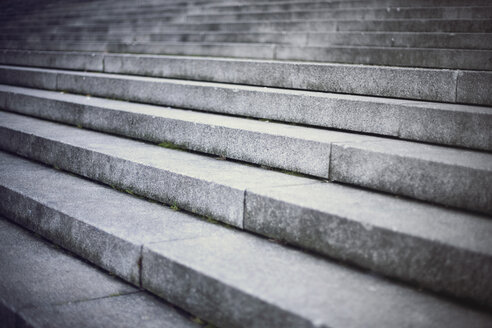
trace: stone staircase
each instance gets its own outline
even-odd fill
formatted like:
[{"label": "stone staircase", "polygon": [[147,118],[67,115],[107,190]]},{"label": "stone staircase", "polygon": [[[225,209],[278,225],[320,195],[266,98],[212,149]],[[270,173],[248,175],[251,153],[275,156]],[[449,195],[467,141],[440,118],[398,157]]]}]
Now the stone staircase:
[{"label": "stone staircase", "polygon": [[[0,5],[0,214],[142,290],[127,286],[132,296],[153,299],[152,312],[139,300],[132,313],[149,313],[155,320],[111,320],[114,327],[126,326],[309,327],[486,327],[492,326],[492,74],[492,3],[488,0],[394,0],[271,1],[247,0],[43,1],[8,1]],[[53,303],[31,310],[5,295],[23,292],[0,284],[0,316],[15,317],[6,327],[110,326],[97,306],[82,306],[84,313],[76,323],[70,322],[72,307],[53,308]],[[104,296],[114,318],[122,318],[133,301],[120,303],[110,292]],[[2,220],[0,233],[10,236],[20,229]],[[1,255],[0,261],[18,269],[15,259],[24,255]],[[13,270],[0,270],[1,281],[12,281]],[[16,242],[11,238],[1,246],[7,250]],[[35,260],[26,253],[25,264]],[[83,279],[72,284],[90,284]]]}]

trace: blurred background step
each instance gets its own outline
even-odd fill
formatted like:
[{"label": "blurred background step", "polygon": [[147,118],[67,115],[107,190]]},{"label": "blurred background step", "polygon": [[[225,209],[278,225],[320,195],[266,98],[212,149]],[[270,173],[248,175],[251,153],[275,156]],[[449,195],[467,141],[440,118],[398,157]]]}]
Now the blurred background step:
[{"label": "blurred background step", "polygon": [[253,33],[239,32],[235,33],[213,32],[181,33],[160,33],[136,34],[105,32],[101,31],[90,34],[73,32],[65,33],[53,31],[39,32],[35,34],[15,33],[10,32],[0,35],[0,40],[59,41],[99,41],[110,40],[114,42],[151,42],[162,41],[166,42],[237,43],[260,43],[283,44],[298,46],[312,46],[323,47],[335,45],[344,46],[367,46],[409,48],[469,49],[486,50],[492,50],[492,33],[439,33],[393,32],[339,32],[319,33],[293,32]]},{"label": "blurred background step", "polygon": [[103,52],[120,53],[155,54],[201,56],[288,60],[376,65],[414,67],[451,69],[470,70],[492,70],[492,51],[488,50],[412,48],[380,47],[337,46],[325,47],[299,47],[260,43],[202,43],[180,42],[132,42],[128,43],[112,42],[95,42],[69,41],[65,42],[49,41],[31,41],[9,40],[2,42],[2,48],[10,49]]}]

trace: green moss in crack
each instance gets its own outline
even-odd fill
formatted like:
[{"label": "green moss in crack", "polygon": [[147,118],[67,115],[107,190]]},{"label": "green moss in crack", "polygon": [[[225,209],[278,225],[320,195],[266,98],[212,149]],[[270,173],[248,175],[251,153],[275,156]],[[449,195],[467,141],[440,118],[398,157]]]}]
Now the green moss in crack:
[{"label": "green moss in crack", "polygon": [[173,203],[170,207],[171,209],[175,211],[179,211],[180,209],[177,205],[177,204],[178,203],[174,202]]},{"label": "green moss in crack", "polygon": [[158,146],[165,148],[178,150],[182,150],[185,149],[176,144],[169,142],[164,141],[164,142],[159,143]]}]

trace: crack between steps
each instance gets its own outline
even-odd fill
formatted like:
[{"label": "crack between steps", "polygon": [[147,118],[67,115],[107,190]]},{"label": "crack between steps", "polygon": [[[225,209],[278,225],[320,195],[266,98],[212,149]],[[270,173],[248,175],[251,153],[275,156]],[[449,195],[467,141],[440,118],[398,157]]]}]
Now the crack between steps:
[{"label": "crack between steps", "polygon": [[329,148],[330,148],[329,152],[328,165],[328,170],[327,179],[328,181],[332,181],[332,157],[333,143],[330,143]]},{"label": "crack between steps", "polygon": [[25,310],[40,308],[47,307],[61,306],[64,305],[75,304],[92,301],[112,298],[122,296],[130,295],[145,292],[141,290],[136,290],[136,291],[117,293],[99,297],[82,299],[71,301],[62,302],[56,303],[51,303],[43,305],[35,306],[27,306],[17,309],[17,312],[21,312]]},{"label": "crack between steps", "polygon": [[456,70],[453,75],[454,75],[455,84],[454,97],[454,102],[457,103],[458,101],[458,86],[459,76],[461,75],[461,71],[460,70]]},{"label": "crack between steps", "polygon": [[144,244],[143,244],[141,245],[140,246],[140,252],[139,258],[137,262],[138,268],[138,285],[141,289],[142,288],[142,284],[143,260],[143,250]]}]

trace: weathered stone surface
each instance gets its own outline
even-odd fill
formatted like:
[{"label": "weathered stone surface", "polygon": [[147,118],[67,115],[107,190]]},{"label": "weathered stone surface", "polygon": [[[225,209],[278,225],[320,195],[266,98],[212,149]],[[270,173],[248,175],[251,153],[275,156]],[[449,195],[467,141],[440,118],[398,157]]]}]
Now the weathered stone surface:
[{"label": "weathered stone surface", "polygon": [[228,59],[217,59],[145,55],[147,56],[109,54],[105,56],[105,71],[111,73],[142,74],[161,77],[196,79],[211,81],[247,84],[289,88],[369,95],[379,95],[383,96],[454,102],[456,85],[453,72],[439,70],[408,68],[380,67],[363,66],[359,65],[329,64]]},{"label": "weathered stone surface", "polygon": [[445,49],[403,48],[371,47],[352,47],[348,46],[314,47],[296,47],[284,45],[276,46],[275,59],[300,60],[307,60],[321,62],[356,63],[358,64],[421,67],[449,69],[492,70],[492,50]]},{"label": "weathered stone surface", "polygon": [[39,67],[55,67],[69,69],[74,69],[94,71],[99,71],[103,69],[103,54],[99,53],[93,53],[87,54],[83,53],[63,52],[48,52],[30,51],[4,50],[0,52],[0,62],[3,64],[21,65]]},{"label": "weathered stone surface", "polygon": [[26,87],[39,88],[44,88],[52,90],[56,90],[57,86],[55,74],[46,74],[40,69],[18,70],[13,71],[13,70],[8,69],[8,66],[2,66],[0,69],[0,75],[3,82],[4,83],[15,85],[22,85]]},{"label": "weathered stone surface", "polygon": [[12,111],[98,130],[158,143],[165,141],[180,145],[185,148],[249,162],[328,178],[331,143],[354,140],[370,140],[374,138],[340,132],[315,129],[212,114],[195,112],[108,100],[11,87],[0,86],[0,99],[7,99],[3,108]]},{"label": "weathered stone surface", "polygon": [[292,60],[372,65],[410,66],[430,68],[479,70],[492,70],[490,59],[492,55],[492,50],[444,49],[423,48],[369,47],[343,46],[313,47],[297,47],[282,45],[243,43],[201,43],[179,42],[133,42],[81,41],[71,41],[61,42],[57,41],[35,40],[29,41],[9,40],[4,42],[4,48],[11,49],[26,49],[60,51],[74,51],[130,53],[178,55],[211,56],[245,58]]},{"label": "weathered stone surface", "polygon": [[141,246],[145,243],[210,236],[217,233],[218,227],[160,205],[151,203],[102,186],[2,152],[0,156],[0,211],[16,222],[38,233],[103,268],[117,274],[126,280],[138,285],[140,280],[140,268]]},{"label": "weathered stone surface", "polygon": [[430,289],[463,298],[472,299],[483,304],[492,305],[492,285],[489,278],[492,273],[492,242],[489,237],[492,233],[492,222],[490,218],[438,207],[381,194],[329,183],[315,183],[307,185],[256,190],[248,190],[246,196],[244,229],[301,246],[344,261],[348,261],[380,273],[415,283]]},{"label": "weathered stone surface", "polygon": [[198,327],[186,315],[147,293],[142,292],[95,268],[13,224],[0,217],[0,246],[2,250],[0,254],[0,315],[2,327],[123,327]]},{"label": "weathered stone surface", "polygon": [[[433,33],[405,32],[385,32],[377,31],[375,32],[352,32],[310,33],[306,46],[313,46],[343,45],[352,46],[367,46],[390,47],[431,48],[466,49],[492,49],[492,42],[488,33]],[[300,45],[299,43],[292,43]]]},{"label": "weathered stone surface", "polygon": [[[310,180],[222,161],[198,155],[167,149],[92,132],[41,121],[12,114],[2,113],[1,132],[4,137],[0,142],[2,148],[103,182],[121,187],[169,204],[176,202],[179,206],[203,215],[210,215],[242,228],[242,205],[245,190],[252,187],[301,184]],[[333,143],[330,162],[330,179],[452,206],[488,213],[492,197],[487,190],[491,175],[491,154],[457,150],[402,141],[373,138],[376,140]],[[200,188],[208,190],[208,194],[199,192]],[[243,176],[249,176],[246,182]]]},{"label": "weathered stone surface", "polygon": [[[290,62],[187,57],[144,55],[104,54],[104,68],[106,72],[176,78],[197,79],[210,81],[313,90],[369,95],[455,102],[456,78],[454,72],[448,71],[425,69],[365,66],[358,65]],[[6,63],[22,65],[30,59],[23,59],[29,56],[26,52],[5,50]],[[55,52],[31,51],[30,53],[44,57],[50,54],[53,59],[44,67],[77,69],[76,65],[72,67],[56,66]],[[72,54],[76,57],[78,53],[61,52],[68,57]],[[45,66],[40,62],[35,66]]]},{"label": "weathered stone surface", "polygon": [[[328,127],[347,130],[394,136],[414,140],[488,150],[492,149],[492,137],[490,133],[492,116],[489,110],[483,107],[433,103],[333,94],[242,86],[237,86],[212,83],[138,77],[109,74],[91,74],[52,70],[32,69],[35,75],[44,74],[58,80],[58,89],[98,96],[202,110],[237,115],[248,116]],[[31,69],[3,67],[0,72],[7,72],[0,78],[0,82],[22,85],[24,81],[12,72],[19,70],[24,74]],[[51,86],[37,83],[38,88],[48,88]],[[180,144],[186,144],[188,140],[181,140]],[[34,84],[28,81],[24,84]],[[16,110],[12,104],[11,110]]]},{"label": "weathered stone surface", "polygon": [[492,32],[492,23],[490,19],[476,19],[472,20],[466,19],[409,19],[405,20],[353,20],[337,21],[337,31],[390,31],[413,32],[452,32],[477,33]]},{"label": "weathered stone surface", "polygon": [[227,235],[154,244],[144,247],[143,264],[143,286],[203,318],[224,326],[251,327],[395,327],[424,326],[441,327],[488,326],[492,317],[476,312],[396,284],[389,284],[386,280],[362,273],[246,234],[232,232]]},{"label": "weathered stone surface", "polygon": [[[262,326],[318,326],[322,324],[330,326],[365,326],[369,323],[380,326],[407,326],[418,321],[421,326],[487,326],[492,318],[486,315],[389,282],[279,245],[254,236],[210,224],[215,231],[207,230],[205,235],[186,235],[186,230],[175,220],[175,230],[170,224],[155,228],[156,221],[151,220],[154,230],[170,236],[166,230],[172,229],[177,235],[163,243],[145,239],[144,256],[142,261],[143,285],[174,303],[219,324],[249,327]],[[94,208],[87,204],[89,193],[84,193],[84,180],[5,154],[2,158],[2,172],[7,172],[0,180],[6,184],[15,185],[18,193],[25,192],[24,198],[36,199],[37,205],[30,212],[42,214],[43,203],[56,208],[64,207],[75,209],[68,217],[74,223],[75,219],[88,222]],[[138,293],[131,296],[121,296],[75,304],[24,311],[23,316],[31,316],[34,323],[44,323],[56,313],[57,318],[54,322],[63,325],[69,317],[75,322],[95,323],[93,318],[87,318],[88,311],[107,312],[110,319],[117,308],[132,315],[135,306],[143,303],[146,307],[138,313],[154,313],[155,307],[152,302],[136,300]],[[96,211],[90,223],[97,229],[112,230],[123,240],[151,234],[144,220],[133,219],[138,227],[128,223],[134,204],[141,202],[150,207],[154,205],[124,195],[92,183],[94,197],[107,198],[111,202],[111,193],[127,198],[125,202],[120,201],[121,213],[107,214],[105,222]],[[69,198],[78,186],[82,190],[80,204],[63,205],[63,189]],[[83,230],[75,231],[81,239],[88,238],[92,232]],[[3,194],[1,198],[6,200],[3,206],[18,206]],[[194,219],[189,228],[203,221]],[[33,183],[32,176],[39,176],[39,182]],[[142,214],[142,207],[138,206],[133,210]],[[107,190],[107,194],[98,194],[96,190]],[[65,184],[59,184],[60,177],[64,178]],[[52,200],[60,196],[59,204]],[[127,218],[121,214],[129,210]],[[27,207],[20,213],[29,213]],[[53,220],[52,214],[44,220]],[[64,234],[60,233],[55,238],[59,239]],[[95,246],[90,251],[99,252]],[[388,311],[396,307],[400,311]],[[19,175],[11,174],[17,171]]]},{"label": "weathered stone surface", "polygon": [[2,250],[0,254],[0,276],[0,301],[9,307],[11,311],[17,312],[21,309],[73,302],[105,297],[116,294],[123,294],[137,291],[131,286],[126,284],[115,278],[110,276],[80,260],[70,256],[61,250],[34,237],[25,231],[2,218],[0,222],[0,246]]},{"label": "weathered stone surface", "polygon": [[188,15],[186,17],[186,21],[196,23],[224,21],[223,22],[258,21],[269,20],[320,20],[324,19],[353,20],[357,19],[364,20],[406,19],[413,18],[466,19],[471,19],[488,18],[492,17],[492,8],[488,7],[450,7],[418,8],[405,7],[396,9],[391,7],[381,8],[371,8],[366,6],[360,8],[326,9],[308,10],[304,9],[293,11],[276,11],[242,13],[238,12],[222,13],[203,13]]},{"label": "weathered stone surface", "polygon": [[[463,0],[416,0],[409,2],[405,0],[371,0],[370,2],[352,1],[322,2],[309,2],[285,1],[278,3],[252,3],[230,4],[220,4],[222,3],[211,4],[204,8],[191,8],[190,12],[195,13],[217,13],[240,12],[252,12],[292,10],[307,10],[333,8],[361,8],[361,4],[368,6],[386,6],[391,4],[391,6],[401,6],[404,4],[408,7],[442,7],[459,6],[463,4]],[[468,6],[474,6],[489,5],[488,0],[471,0],[466,2]],[[394,10],[394,8],[390,7],[389,8]]]},{"label": "weathered stone surface", "polygon": [[299,184],[311,181],[310,179],[301,178],[190,153],[168,149],[94,132],[42,121],[13,114],[0,113],[0,121],[1,129],[0,148],[97,180],[104,183],[117,186],[168,204],[175,204],[192,212],[212,217],[242,228],[244,192],[247,188],[262,186],[275,186]]},{"label": "weathered stone surface", "polygon": [[458,77],[456,101],[461,103],[484,104],[492,105],[492,94],[490,91],[492,88],[492,73],[483,71],[481,72],[468,71],[460,72]]},{"label": "weathered stone surface", "polygon": [[156,327],[165,328],[181,328],[202,327],[193,322],[182,313],[169,305],[144,292],[139,292],[126,295],[116,296],[91,300],[82,302],[70,303],[54,306],[39,308],[28,309],[21,312],[21,316],[22,324],[33,328],[44,327],[62,328],[66,327],[95,328],[101,327],[130,328],[135,327],[152,328]]},{"label": "weathered stone surface", "polygon": [[376,142],[349,143],[333,144],[331,156],[330,180],[343,182],[400,195],[408,196],[419,199],[454,207],[462,208],[492,215],[492,154],[461,150],[394,140],[381,140]]}]

